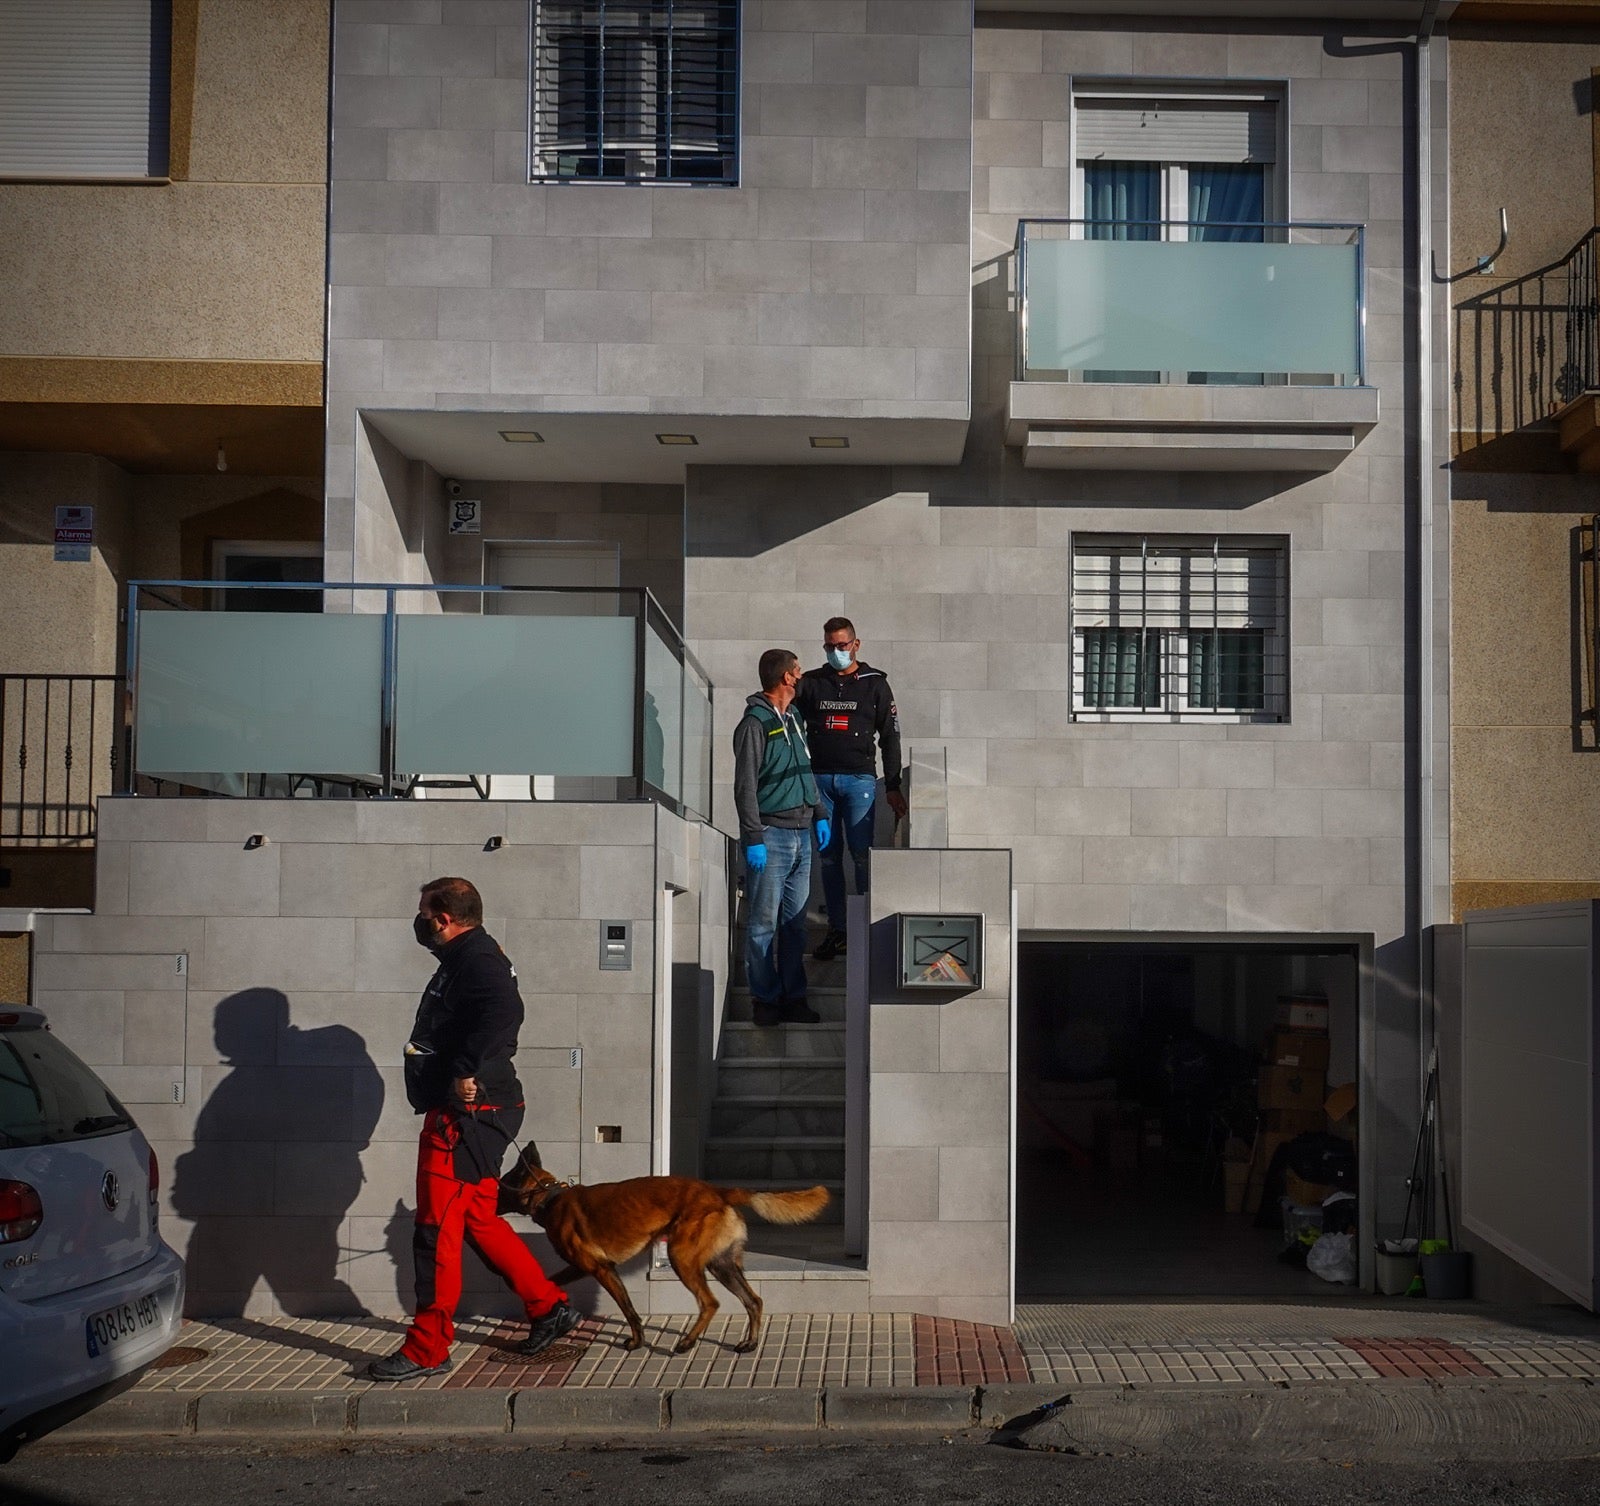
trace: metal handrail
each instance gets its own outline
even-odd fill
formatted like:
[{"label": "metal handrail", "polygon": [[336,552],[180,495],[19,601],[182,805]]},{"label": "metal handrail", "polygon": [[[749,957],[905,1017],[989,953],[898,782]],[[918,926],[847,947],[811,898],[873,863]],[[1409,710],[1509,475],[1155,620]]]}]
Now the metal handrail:
[{"label": "metal handrail", "polygon": [[[1600,389],[1600,228],[1593,227],[1561,258],[1462,301],[1453,309],[1457,358],[1454,375],[1457,433],[1476,444],[1544,422],[1584,392]],[[1472,365],[1472,391],[1467,390],[1467,367]]]},{"label": "metal handrail", "polygon": [[1029,226],[1133,226],[1149,228],[1196,227],[1212,229],[1248,229],[1294,231],[1347,231],[1355,248],[1358,305],[1357,312],[1357,384],[1366,385],[1367,355],[1367,302],[1364,223],[1309,220],[1223,221],[1170,218],[1166,219],[1076,216],[1030,216],[1018,220],[1013,250],[1016,263],[1016,300],[1015,381],[1025,381],[1028,364],[1027,269],[1028,232]]},{"label": "metal handrail", "polygon": [[[479,597],[502,594],[598,597],[636,602],[634,726],[633,730],[634,778],[638,799],[653,798],[679,813],[710,820],[710,811],[690,811],[683,801],[647,781],[645,770],[645,723],[646,645],[649,628],[665,629],[663,640],[685,670],[692,670],[703,685],[708,704],[714,702],[715,684],[655,595],[647,587],[529,586],[479,583],[323,582],[234,582],[207,580],[137,579],[127,585],[126,681],[129,710],[126,766],[120,793],[135,794],[139,641],[142,592],[150,592],[175,610],[193,610],[187,604],[157,595],[165,589],[266,591],[379,592],[384,596],[384,645],[380,688],[380,796],[387,798],[402,793],[396,761],[398,599],[404,593],[426,592],[440,597],[462,593]],[[687,681],[680,683],[679,728],[683,728]],[[706,790],[711,788],[712,761],[708,747],[705,772]],[[680,791],[684,771],[680,747]]]}]

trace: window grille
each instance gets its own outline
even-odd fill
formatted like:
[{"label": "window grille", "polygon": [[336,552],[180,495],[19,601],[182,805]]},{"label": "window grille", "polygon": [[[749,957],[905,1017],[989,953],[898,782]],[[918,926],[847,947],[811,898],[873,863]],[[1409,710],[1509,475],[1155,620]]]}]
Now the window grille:
[{"label": "window grille", "polygon": [[602,181],[732,183],[737,181],[738,69],[738,0],[532,0],[530,175],[532,181]]},{"label": "window grille", "polygon": [[1076,718],[1216,718],[1247,721],[1285,721],[1288,716],[1288,579],[1286,543],[1282,540],[1107,536],[1080,536],[1074,540],[1072,588],[1073,704]]}]

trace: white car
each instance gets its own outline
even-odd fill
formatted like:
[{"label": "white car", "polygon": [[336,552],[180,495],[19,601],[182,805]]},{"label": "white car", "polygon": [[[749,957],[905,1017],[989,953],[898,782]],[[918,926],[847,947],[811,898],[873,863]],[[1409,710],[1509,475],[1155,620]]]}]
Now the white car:
[{"label": "white car", "polygon": [[50,1030],[42,1011],[0,1003],[0,1357],[0,1463],[20,1447],[135,1383],[143,1369],[171,1346],[181,1325],[184,1291],[183,1262],[159,1237],[157,1158],[125,1109],[91,1071]]}]

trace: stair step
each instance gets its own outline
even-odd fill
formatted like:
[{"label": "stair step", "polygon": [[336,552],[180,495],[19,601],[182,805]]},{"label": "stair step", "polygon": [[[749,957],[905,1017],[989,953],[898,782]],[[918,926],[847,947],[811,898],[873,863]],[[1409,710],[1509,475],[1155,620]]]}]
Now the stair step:
[{"label": "stair step", "polygon": [[[846,1015],[843,990],[812,990],[805,1001],[821,1018],[822,1023],[843,1024]],[[754,1002],[745,989],[730,991],[726,1017],[730,1021],[753,1022]],[[790,1028],[784,1025],[769,1028]]]},{"label": "stair step", "polygon": [[791,1136],[747,1141],[735,1138],[711,1137],[704,1144],[704,1163],[707,1179],[717,1181],[732,1179],[744,1182],[750,1178],[790,1181],[806,1179],[812,1182],[843,1179],[845,1150],[842,1136]]},{"label": "stair step", "polygon": [[845,1072],[842,1059],[835,1066],[829,1059],[813,1060],[803,1058],[750,1056],[721,1059],[718,1066],[717,1102],[725,1095],[777,1099],[823,1095],[843,1098],[845,1091]]},{"label": "stair step", "polygon": [[720,1058],[724,1060],[757,1057],[779,1057],[788,1059],[841,1061],[846,1051],[844,1026],[841,1021],[824,1021],[818,1024],[799,1024],[780,1027],[759,1027],[749,1020],[725,1020],[721,1041]]},{"label": "stair step", "polygon": [[743,1097],[718,1096],[712,1107],[710,1125],[712,1141],[743,1139],[769,1144],[777,1143],[785,1137],[824,1137],[838,1140],[844,1135],[845,1103],[843,1095],[806,1095],[784,1096],[751,1095]]}]

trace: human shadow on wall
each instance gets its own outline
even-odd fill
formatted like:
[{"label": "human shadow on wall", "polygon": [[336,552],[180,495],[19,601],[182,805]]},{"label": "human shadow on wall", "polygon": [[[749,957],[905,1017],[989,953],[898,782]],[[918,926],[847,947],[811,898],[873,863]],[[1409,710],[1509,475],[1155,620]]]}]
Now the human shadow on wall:
[{"label": "human shadow on wall", "polygon": [[341,1232],[363,1182],[361,1158],[375,1130],[384,1100],[384,1083],[359,1034],[342,1024],[303,1030],[291,1025],[289,999],[279,990],[253,987],[220,1000],[214,1014],[214,1044],[229,1070],[205,1100],[195,1124],[194,1145],[173,1166],[172,1203],[176,1214],[194,1225],[186,1256],[193,1316],[240,1318],[260,1282],[265,1281],[282,1311],[292,1316],[350,1316],[368,1313],[344,1278]]}]

